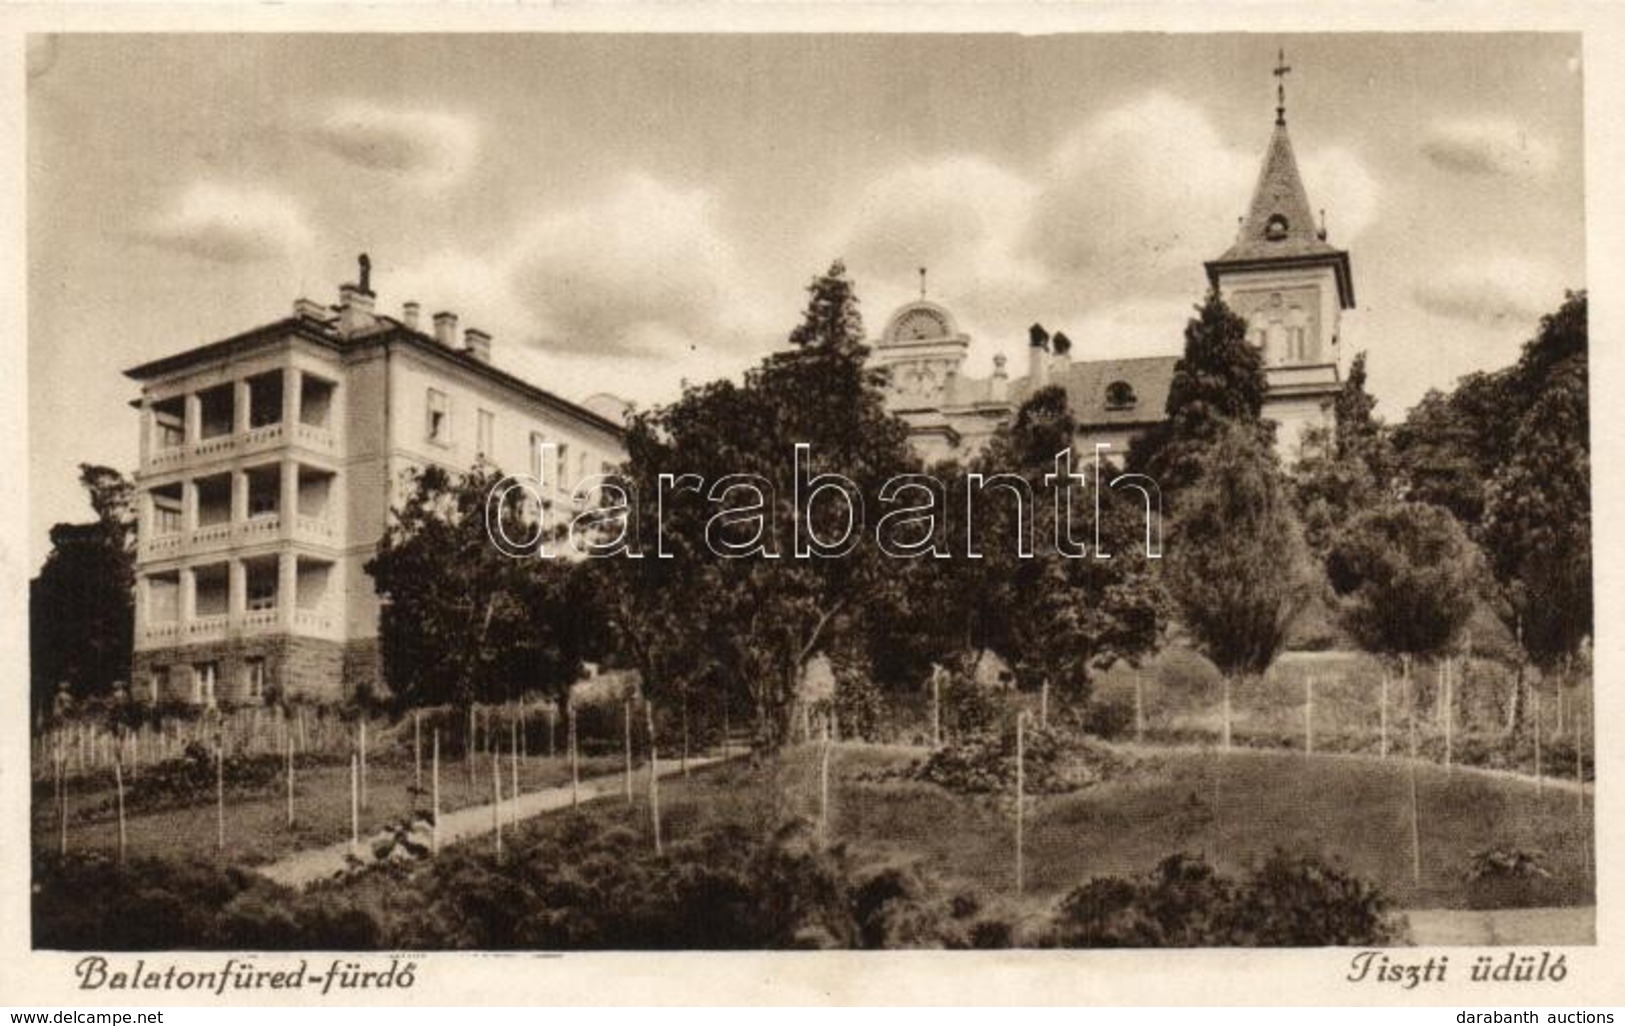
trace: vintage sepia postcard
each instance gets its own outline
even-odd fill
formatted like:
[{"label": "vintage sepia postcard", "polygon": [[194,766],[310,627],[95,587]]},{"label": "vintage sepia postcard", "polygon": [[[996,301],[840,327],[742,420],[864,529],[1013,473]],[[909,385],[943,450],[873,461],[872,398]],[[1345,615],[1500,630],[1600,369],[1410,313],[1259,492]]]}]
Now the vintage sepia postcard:
[{"label": "vintage sepia postcard", "polygon": [[5,643],[3,988],[8,999],[64,1005],[694,1003],[1620,1004],[1617,750],[1620,648],[1605,558],[1617,512],[1620,152],[1622,20],[1604,8],[1438,6],[1419,8],[854,7],[17,9],[5,13],[9,258]]}]

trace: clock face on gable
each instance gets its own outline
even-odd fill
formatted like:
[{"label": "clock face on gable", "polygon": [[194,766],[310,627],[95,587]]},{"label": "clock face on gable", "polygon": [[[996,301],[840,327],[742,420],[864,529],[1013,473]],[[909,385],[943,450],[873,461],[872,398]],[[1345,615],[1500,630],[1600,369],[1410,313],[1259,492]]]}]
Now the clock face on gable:
[{"label": "clock face on gable", "polygon": [[949,335],[948,325],[941,316],[927,309],[915,309],[903,315],[896,324],[892,338],[897,341],[920,340],[942,338]]}]

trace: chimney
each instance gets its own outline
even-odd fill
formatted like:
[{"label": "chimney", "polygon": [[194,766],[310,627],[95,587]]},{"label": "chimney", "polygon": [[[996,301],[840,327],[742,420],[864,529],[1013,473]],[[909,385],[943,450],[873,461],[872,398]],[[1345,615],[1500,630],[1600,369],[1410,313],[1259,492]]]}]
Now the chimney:
[{"label": "chimney", "polygon": [[419,330],[419,323],[421,307],[417,301],[407,301],[403,306],[403,322],[406,327],[414,331]]},{"label": "chimney", "polygon": [[1039,324],[1035,323],[1029,329],[1029,393],[1046,386],[1048,377],[1049,333]]},{"label": "chimney", "polygon": [[301,297],[295,300],[293,305],[294,315],[302,319],[325,323],[328,319],[328,311],[320,304],[313,300]]},{"label": "chimney", "polygon": [[492,335],[475,328],[470,328],[465,331],[465,351],[483,363],[490,363]]},{"label": "chimney", "polygon": [[352,283],[340,286],[340,301],[338,305],[340,333],[347,337],[357,334],[373,326],[376,322],[373,315],[374,303],[374,295],[369,291]]},{"label": "chimney", "polygon": [[989,399],[996,402],[1004,402],[1008,397],[1008,386],[1007,359],[1003,353],[994,355],[994,371],[990,382]]},{"label": "chimney", "polygon": [[458,318],[455,313],[443,311],[435,314],[433,318],[435,339],[443,346],[455,349]]},{"label": "chimney", "polygon": [[1070,351],[1072,347],[1072,341],[1063,333],[1057,332],[1050,341],[1053,352],[1052,365],[1058,373],[1064,374],[1071,364]]}]

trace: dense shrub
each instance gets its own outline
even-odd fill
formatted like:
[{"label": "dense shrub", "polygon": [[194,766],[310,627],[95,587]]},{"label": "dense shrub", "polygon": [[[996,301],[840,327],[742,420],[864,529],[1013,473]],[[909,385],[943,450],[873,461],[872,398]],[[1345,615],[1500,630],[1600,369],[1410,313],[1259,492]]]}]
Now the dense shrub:
[{"label": "dense shrub", "polygon": [[1469,907],[1477,909],[1528,907],[1546,904],[1553,895],[1552,877],[1543,852],[1511,847],[1480,850],[1470,854],[1463,875],[1467,885]]},{"label": "dense shrub", "polygon": [[1133,697],[1117,695],[1091,699],[1083,710],[1081,726],[1084,731],[1103,740],[1116,740],[1132,736],[1135,724],[1135,710]]},{"label": "dense shrub", "polygon": [[856,946],[866,949],[929,948],[1005,948],[1013,945],[1014,929],[1010,922],[984,913],[979,899],[970,891],[944,897],[930,877],[914,869],[894,866],[872,871],[850,887],[850,908],[854,922]]},{"label": "dense shrub", "polygon": [[589,818],[582,817],[500,864],[489,853],[460,848],[445,854],[399,893],[401,944],[411,947],[497,949],[725,949],[847,946],[855,931],[847,906],[842,870],[836,857],[813,846],[806,828],[795,825],[763,840],[736,826],[716,827],[655,855],[643,837],[623,827],[600,831]]},{"label": "dense shrub", "polygon": [[1403,925],[1389,916],[1387,900],[1370,884],[1312,857],[1292,856],[1278,851],[1239,882],[1220,877],[1202,857],[1177,853],[1163,860],[1153,872],[1139,878],[1099,877],[1069,893],[1058,907],[1042,943],[1059,947],[1313,946],[1387,944],[1403,939]]},{"label": "dense shrub", "polygon": [[77,950],[173,950],[220,949],[300,950],[315,948],[363,949],[379,947],[382,938],[375,920],[341,893],[320,891],[303,894],[281,887],[247,870],[203,863],[140,859],[121,865],[104,855],[36,856],[33,867],[33,942],[37,948]]},{"label": "dense shrub", "polygon": [[834,702],[840,732],[842,739],[882,740],[885,726],[885,706],[881,689],[868,674],[858,667],[837,666]]},{"label": "dense shrub", "polygon": [[[194,740],[186,746],[183,757],[144,767],[139,777],[125,779],[125,809],[128,814],[146,813],[216,801],[217,773],[214,748]],[[234,801],[259,795],[285,779],[285,757],[277,754],[228,756],[219,769],[227,801]],[[75,812],[78,818],[89,820],[102,819],[116,814],[117,794],[108,794],[96,803],[84,806]],[[313,765],[316,760],[302,756],[297,759],[301,766]]]}]

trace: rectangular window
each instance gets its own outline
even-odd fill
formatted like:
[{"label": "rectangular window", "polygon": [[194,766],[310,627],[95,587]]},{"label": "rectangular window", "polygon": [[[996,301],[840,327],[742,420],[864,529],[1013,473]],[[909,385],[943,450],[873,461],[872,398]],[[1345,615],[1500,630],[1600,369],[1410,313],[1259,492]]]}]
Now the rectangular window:
[{"label": "rectangular window", "polygon": [[193,703],[214,706],[216,699],[216,686],[218,667],[216,662],[197,663],[193,668]]},{"label": "rectangular window", "polygon": [[153,499],[153,509],[154,531],[156,535],[169,535],[179,533],[182,529],[182,509],[180,500],[154,494]]},{"label": "rectangular window", "polygon": [[494,413],[481,408],[478,412],[478,453],[489,459],[493,453],[494,425]]},{"label": "rectangular window", "polygon": [[451,415],[449,398],[444,392],[431,388],[427,392],[427,417],[426,434],[430,442],[441,445],[451,445]]},{"label": "rectangular window", "polygon": [[258,572],[251,564],[247,576],[246,608],[252,612],[277,609],[277,583],[276,574],[271,571]]},{"label": "rectangular window", "polygon": [[262,701],[265,693],[266,669],[265,659],[261,657],[253,657],[246,660],[244,672],[245,696],[252,701]]},{"label": "rectangular window", "polygon": [[539,480],[543,478],[545,466],[544,462],[546,439],[540,432],[532,432],[530,436],[530,474]]},{"label": "rectangular window", "polygon": [[554,487],[562,490],[568,486],[569,453],[569,444],[561,442],[557,445],[555,470],[556,476],[553,483]]}]

